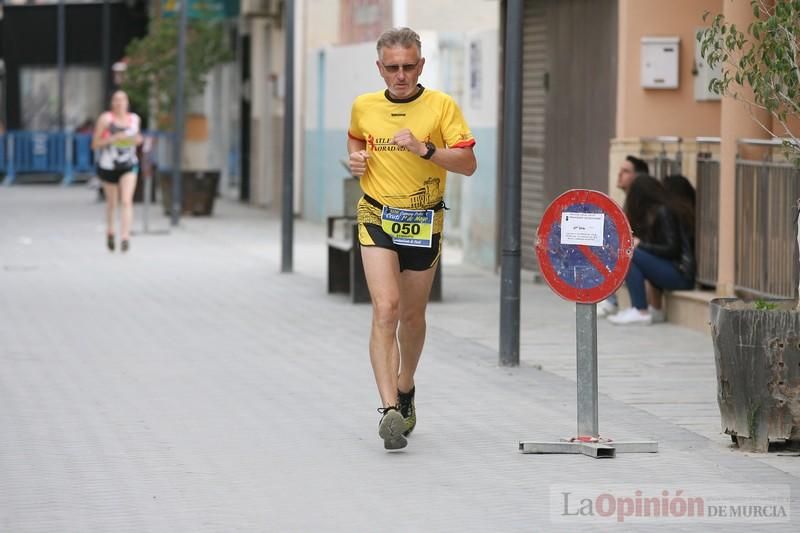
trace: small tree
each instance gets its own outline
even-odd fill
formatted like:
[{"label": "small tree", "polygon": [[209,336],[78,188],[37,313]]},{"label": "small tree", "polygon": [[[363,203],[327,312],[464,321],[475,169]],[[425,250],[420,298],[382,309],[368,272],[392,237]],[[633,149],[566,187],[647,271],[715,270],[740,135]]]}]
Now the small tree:
[{"label": "small tree", "polygon": [[[174,108],[177,73],[177,50],[178,30],[176,18],[153,19],[145,37],[132,41],[126,49],[128,63],[122,88],[127,92],[132,103],[141,109],[147,109],[152,88],[156,101],[155,112],[159,114],[171,113]],[[232,54],[228,45],[223,25],[215,22],[193,20],[187,29],[185,80],[185,96],[189,97],[201,94],[205,87],[207,73],[216,65],[231,59]]]},{"label": "small tree", "polygon": [[[765,131],[775,138],[782,138],[787,156],[794,164],[800,166],[800,139],[788,128],[789,117],[800,117],[800,69],[797,64],[800,59],[800,0],[750,0],[755,19],[744,32],[734,24],[728,23],[720,13],[714,17],[710,27],[698,33],[697,39],[701,44],[701,54],[711,68],[720,67],[721,76],[711,80],[709,89],[716,94],[732,96],[752,106],[766,110],[780,125],[780,130],[771,128],[754,118]],[[753,89],[753,98],[745,98],[738,89],[748,86]],[[706,11],[704,21],[711,15]]]},{"label": "small tree", "polygon": [[[701,45],[701,54],[711,68],[720,67],[720,76],[711,80],[709,89],[716,94],[732,96],[752,106],[766,110],[778,123],[782,131],[769,127],[753,116],[757,123],[774,138],[782,138],[786,156],[796,167],[800,168],[800,142],[796,132],[791,131],[788,123],[790,118],[800,119],[800,0],[750,0],[755,19],[744,32],[734,24],[727,23],[723,15],[719,14],[714,17],[710,27],[698,33],[697,38]],[[800,248],[800,200],[795,215],[798,243]],[[752,98],[743,96],[738,88],[748,86],[753,90]],[[704,16],[704,22],[709,16],[708,11]]]}]

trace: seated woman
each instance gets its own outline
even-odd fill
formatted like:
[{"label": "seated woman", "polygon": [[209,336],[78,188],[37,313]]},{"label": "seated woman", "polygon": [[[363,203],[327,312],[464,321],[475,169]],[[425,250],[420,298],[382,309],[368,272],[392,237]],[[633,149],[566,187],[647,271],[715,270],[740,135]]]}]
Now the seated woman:
[{"label": "seated woman", "polygon": [[[682,271],[695,273],[695,226],[696,192],[694,187],[684,175],[674,174],[662,177],[661,182],[666,191],[670,206],[677,216],[681,229],[682,238],[686,240],[683,244],[686,249],[692,253],[686,257],[682,256],[683,267]],[[653,323],[664,322],[666,317],[662,307],[662,291],[647,283],[648,299],[648,308],[651,314]]]},{"label": "seated woman", "polygon": [[630,296],[632,307],[608,318],[614,325],[651,325],[654,317],[649,309],[645,284],[646,280],[657,290],[688,290],[694,286],[695,264],[692,240],[693,228],[685,227],[692,222],[685,217],[686,211],[667,192],[661,182],[649,176],[638,176],[629,189],[624,208],[634,235],[634,251],[630,269],[626,277],[626,283]]}]

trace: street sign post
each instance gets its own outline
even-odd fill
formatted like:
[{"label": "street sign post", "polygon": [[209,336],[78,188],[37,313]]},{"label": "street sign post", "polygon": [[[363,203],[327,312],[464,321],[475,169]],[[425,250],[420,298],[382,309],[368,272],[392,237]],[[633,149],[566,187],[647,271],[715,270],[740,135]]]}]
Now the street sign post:
[{"label": "street sign post", "polygon": [[563,298],[576,303],[577,401],[577,436],[555,442],[519,441],[519,450],[523,453],[578,453],[597,458],[613,458],[616,452],[657,452],[657,443],[652,441],[616,442],[599,436],[597,352],[597,323],[596,304],[614,293],[622,284],[628,271],[633,253],[633,241],[630,227],[622,210],[610,197],[597,191],[577,189],[565,192],[550,204],[543,215],[537,234],[536,252],[543,277],[553,291]]}]

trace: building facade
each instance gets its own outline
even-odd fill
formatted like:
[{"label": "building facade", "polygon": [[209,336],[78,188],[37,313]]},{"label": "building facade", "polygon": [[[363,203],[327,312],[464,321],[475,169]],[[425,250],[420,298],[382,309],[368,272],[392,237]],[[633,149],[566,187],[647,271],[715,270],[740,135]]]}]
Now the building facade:
[{"label": "building facade", "polygon": [[[800,175],[785,161],[761,123],[779,135],[781,128],[763,111],[730,97],[720,97],[710,92],[707,85],[715,75],[702,58],[697,33],[705,27],[704,13],[719,14],[744,29],[755,19],[750,0],[528,0],[524,3],[522,144],[523,266],[536,271],[535,234],[544,207],[563,191],[578,186],[607,191],[620,203],[625,199],[616,186],[618,168],[628,153],[649,160],[652,175],[682,173],[698,188],[697,237],[700,288],[713,289],[712,294],[744,294],[793,297],[796,293],[798,271],[791,211],[800,192]],[[737,88],[746,100],[748,89]],[[789,125],[796,133],[800,128],[796,122]],[[705,325],[704,314],[695,321]]]}]

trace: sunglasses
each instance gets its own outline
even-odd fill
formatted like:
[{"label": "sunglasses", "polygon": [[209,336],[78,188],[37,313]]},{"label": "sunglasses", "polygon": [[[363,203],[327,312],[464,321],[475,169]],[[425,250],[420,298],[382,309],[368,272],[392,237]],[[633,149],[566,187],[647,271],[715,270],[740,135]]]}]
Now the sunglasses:
[{"label": "sunglasses", "polygon": [[394,74],[399,72],[402,67],[403,73],[410,73],[414,71],[417,67],[419,63],[419,61],[413,64],[396,65],[388,65],[381,63],[384,69],[389,73]]}]

